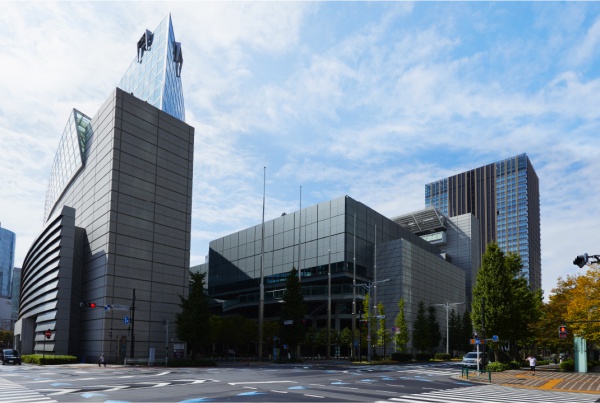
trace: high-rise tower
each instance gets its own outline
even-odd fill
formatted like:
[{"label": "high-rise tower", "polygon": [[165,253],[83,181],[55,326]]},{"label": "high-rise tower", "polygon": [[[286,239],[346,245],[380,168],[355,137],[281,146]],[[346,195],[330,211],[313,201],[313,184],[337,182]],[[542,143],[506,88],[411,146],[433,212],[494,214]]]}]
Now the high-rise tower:
[{"label": "high-rise tower", "polygon": [[[184,122],[183,98],[180,77],[182,61],[181,45],[175,39],[169,14],[154,32],[146,30],[137,44],[137,55],[118,88],[114,89],[92,118],[73,108],[61,139],[50,176],[43,229],[34,241],[23,262],[19,316],[15,329],[17,344],[24,354],[36,353],[69,354],[91,360],[103,353],[109,362],[122,362],[123,357],[162,355],[165,340],[163,322],[174,321],[180,302],[179,296],[186,296],[188,291],[194,128]],[[44,337],[44,330],[50,330],[50,340]]]},{"label": "high-rise tower", "polygon": [[504,252],[514,252],[520,255],[523,265],[522,275],[527,278],[532,289],[541,289],[541,247],[539,179],[526,153],[516,156],[433,182],[425,185],[425,203],[427,207],[435,206],[450,217],[471,213],[479,219],[481,232],[481,252],[484,253],[487,245],[492,242],[496,242]]},{"label": "high-rise tower", "polygon": [[13,232],[3,228],[0,225],[0,297],[9,298],[11,294],[11,275],[14,265],[15,241],[16,238]]}]

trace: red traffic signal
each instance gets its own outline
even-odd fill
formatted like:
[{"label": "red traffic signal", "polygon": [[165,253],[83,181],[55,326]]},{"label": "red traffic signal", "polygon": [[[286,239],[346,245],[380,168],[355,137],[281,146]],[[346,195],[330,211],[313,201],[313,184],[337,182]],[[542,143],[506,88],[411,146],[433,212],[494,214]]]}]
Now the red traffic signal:
[{"label": "red traffic signal", "polygon": [[563,325],[561,327],[560,325],[558,329],[559,337],[559,338],[564,339],[568,338],[567,337],[567,327]]},{"label": "red traffic signal", "polygon": [[83,307],[96,308],[96,303],[92,302],[81,302],[80,305],[80,307]]}]

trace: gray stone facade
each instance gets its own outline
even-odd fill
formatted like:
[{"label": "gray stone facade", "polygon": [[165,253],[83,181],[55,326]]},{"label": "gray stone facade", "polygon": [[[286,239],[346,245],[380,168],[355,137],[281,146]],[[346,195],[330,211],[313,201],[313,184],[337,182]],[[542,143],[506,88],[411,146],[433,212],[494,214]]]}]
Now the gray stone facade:
[{"label": "gray stone facade", "polygon": [[[85,230],[85,245],[80,289],[81,300],[71,303],[94,302],[99,308],[81,308],[78,356],[91,360],[103,353],[111,361],[131,356],[131,327],[123,319],[135,315],[135,356],[148,357],[150,348],[154,348],[159,357],[165,349],[165,332],[163,321],[173,322],[180,303],[179,297],[188,293],[194,129],[183,122],[145,102],[117,88],[108,98],[91,121],[92,131],[86,143],[84,167],[73,179],[52,210],[59,211],[63,205],[75,208],[75,225]],[[131,306],[135,289],[135,311],[101,309],[112,305]],[[27,267],[23,267],[23,282],[27,281]],[[53,353],[62,354],[67,352],[57,348]]]}]

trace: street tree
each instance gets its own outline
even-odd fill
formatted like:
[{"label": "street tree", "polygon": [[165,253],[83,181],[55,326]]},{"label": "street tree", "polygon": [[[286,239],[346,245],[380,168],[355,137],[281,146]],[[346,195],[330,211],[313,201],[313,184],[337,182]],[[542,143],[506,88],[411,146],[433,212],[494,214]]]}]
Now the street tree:
[{"label": "street tree", "polygon": [[439,346],[442,338],[439,323],[437,319],[437,312],[435,306],[431,305],[428,308],[428,317],[427,315],[428,330],[430,335],[429,340],[429,348],[432,355],[435,353],[435,349]]},{"label": "street tree", "polygon": [[546,348],[554,352],[572,352],[573,344],[573,335],[572,328],[568,331],[566,339],[560,339],[557,332],[558,326],[564,325],[568,314],[568,307],[573,298],[572,293],[576,283],[576,277],[567,277],[566,281],[559,277],[558,283],[556,288],[552,289],[548,302],[543,305],[541,318],[535,326],[536,342],[539,346]]},{"label": "street tree", "polygon": [[405,315],[405,302],[403,298],[401,298],[398,303],[399,312],[395,320],[396,333],[393,335],[395,343],[396,350],[402,353],[406,353],[406,347],[409,341],[410,337],[406,320]]},{"label": "street tree", "polygon": [[349,358],[352,354],[351,353],[353,346],[353,339],[352,330],[347,327],[346,327],[342,330],[340,338],[341,345],[347,347],[348,349],[348,354]]},{"label": "street tree", "polygon": [[283,342],[289,344],[292,350],[299,354],[299,345],[305,338],[306,329],[304,323],[306,312],[306,307],[301,290],[301,284],[298,275],[298,270],[294,267],[288,274],[286,281],[286,287],[283,294],[283,302],[280,315],[281,331]]},{"label": "street tree", "polygon": [[464,344],[464,340],[461,340],[463,336],[462,331],[462,322],[460,313],[457,313],[454,308],[451,308],[448,319],[449,344],[450,354],[454,357],[454,351],[461,350],[462,345],[461,342]]},{"label": "street tree", "polygon": [[388,343],[390,342],[391,338],[390,334],[387,328],[387,323],[385,315],[384,305],[381,302],[377,305],[377,309],[379,318],[379,327],[377,331],[377,335],[378,345],[383,348],[383,357],[387,356],[386,355],[386,348]]},{"label": "street tree", "polygon": [[[482,264],[477,276],[473,294],[471,317],[473,325],[480,337],[490,337],[495,334],[502,340],[510,340],[513,345],[531,340],[533,326],[540,316],[541,304],[541,292],[534,292],[530,290],[525,279],[521,275],[522,264],[518,255],[512,253],[504,254],[497,244],[491,243],[487,247],[482,259]],[[498,342],[492,345],[498,360]]]},{"label": "street tree", "polygon": [[413,332],[412,337],[413,343],[413,347],[420,351],[422,353],[430,348],[431,342],[431,334],[429,330],[429,323],[427,319],[427,313],[424,302],[420,300],[418,307],[417,315],[414,322],[413,327]]},{"label": "street tree", "polygon": [[190,272],[190,291],[187,299],[180,295],[181,306],[181,312],[177,313],[175,322],[176,326],[176,334],[179,339],[185,341],[191,353],[192,361],[196,356],[202,349],[204,345],[209,344],[212,340],[211,324],[212,324],[209,306],[209,301],[204,291],[204,283],[206,273],[200,273]]}]

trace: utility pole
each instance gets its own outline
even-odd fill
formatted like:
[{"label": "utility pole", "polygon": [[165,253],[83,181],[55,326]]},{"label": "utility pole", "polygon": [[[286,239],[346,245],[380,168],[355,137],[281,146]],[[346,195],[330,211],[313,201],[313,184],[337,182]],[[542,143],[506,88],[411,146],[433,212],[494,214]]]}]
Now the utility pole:
[{"label": "utility pole", "polygon": [[136,293],[134,288],[133,290],[133,297],[132,304],[130,308],[132,317],[131,318],[131,339],[130,358],[134,359],[135,339],[135,332],[134,328],[135,324],[135,309]]},{"label": "utility pole", "polygon": [[[371,298],[371,289],[375,287],[377,283],[382,283],[391,281],[390,278],[378,281],[374,281],[367,283],[361,283],[356,285],[355,287],[359,286],[365,288]],[[372,318],[370,312],[369,312],[367,317],[368,321],[367,326],[368,324],[368,332],[367,336],[368,346],[368,362],[371,362],[371,353],[372,355],[371,348],[371,322]],[[383,318],[384,316],[378,317],[380,316],[375,316],[375,318]],[[370,309],[368,306],[368,312]]]}]

